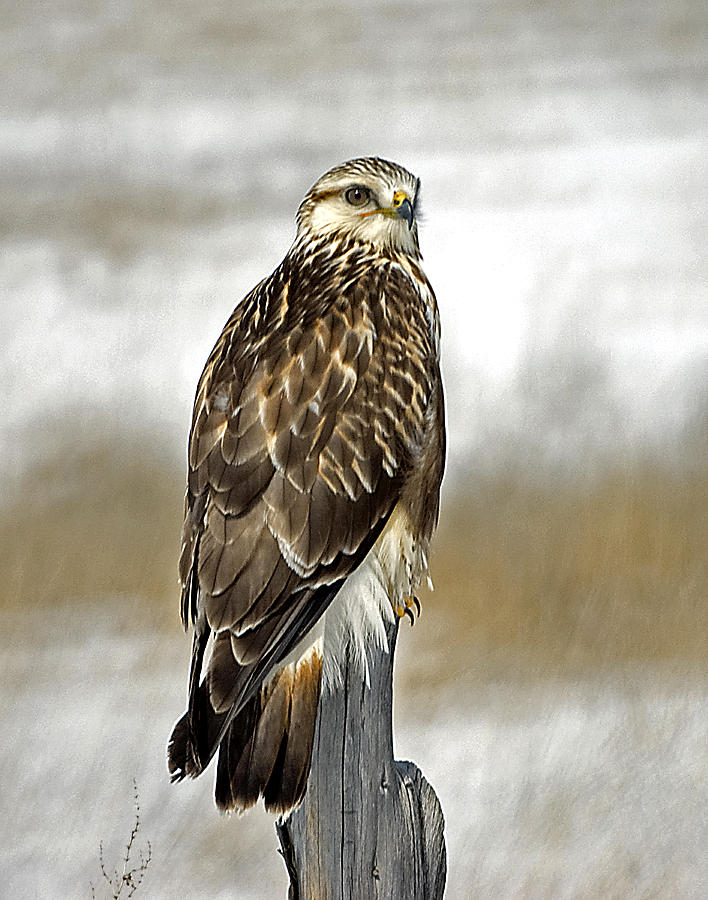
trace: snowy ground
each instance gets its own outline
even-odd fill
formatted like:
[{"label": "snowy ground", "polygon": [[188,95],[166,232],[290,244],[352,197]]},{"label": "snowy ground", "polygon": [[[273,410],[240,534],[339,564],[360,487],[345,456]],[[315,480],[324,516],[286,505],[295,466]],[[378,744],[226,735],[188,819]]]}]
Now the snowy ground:
[{"label": "snowy ground", "polygon": [[[466,0],[443,2],[142,0],[0,1],[0,389],[0,477],[9,498],[34,464],[52,460],[58,432],[63,454],[147,427],[164,455],[166,470],[181,465],[193,391],[202,363],[234,303],[279,262],[293,235],[294,212],[304,192],[326,168],[352,156],[373,152],[405,163],[423,179],[422,243],[427,270],[440,299],[450,432],[449,492],[465,491],[480,470],[525,460],[529,474],[560,464],[577,472],[653,454],[671,461],[688,434],[704,456],[708,374],[707,241],[708,74],[704,1],[606,3]],[[454,649],[466,659],[433,698],[412,688],[413,656],[402,655],[396,739],[400,756],[414,758],[437,788],[448,819],[449,898],[708,896],[706,671],[621,666],[564,678],[478,653],[473,646]],[[269,821],[258,812],[239,821],[217,817],[206,781],[170,788],[164,772],[164,741],[181,709],[188,647],[177,630],[159,637],[124,614],[108,592],[49,613],[30,597],[9,597],[0,634],[0,843],[0,894],[10,897],[89,897],[89,881],[99,882],[98,841],[116,862],[132,825],[132,778],[139,783],[144,834],[154,848],[143,897],[283,897],[286,881]],[[53,589],[61,596],[62,570],[52,574]]]},{"label": "snowy ground", "polygon": [[459,473],[470,450],[498,454],[501,440],[551,461],[670,443],[705,414],[708,337],[706,210],[708,203],[708,83],[704,2],[537,3],[529,0],[390,3],[254,2],[191,4],[178,0],[79,4],[63,0],[46,7],[5,2],[0,37],[0,227],[3,354],[0,381],[6,388],[0,439],[2,466],[13,475],[47,449],[35,440],[37,424],[99,408],[109,432],[127,418],[148,421],[180,454],[195,383],[206,355],[235,302],[278,263],[293,236],[294,212],[305,191],[326,167],[352,156],[373,152],[403,162],[423,178],[423,252],[442,312],[453,465]]},{"label": "snowy ground", "polygon": [[[410,687],[397,695],[396,754],[416,761],[437,790],[445,812],[450,868],[447,897],[453,900],[475,897],[576,898],[703,897],[708,887],[706,779],[708,775],[708,679],[634,666],[570,681],[530,679],[470,650],[467,666],[452,669],[450,681],[433,696]],[[287,884],[270,819],[258,811],[241,818],[221,818],[211,804],[211,777],[171,787],[164,764],[164,745],[172,723],[181,712],[188,643],[179,633],[159,638],[134,627],[118,601],[99,610],[89,608],[8,616],[0,643],[3,667],[0,703],[4,711],[0,750],[4,815],[1,821],[3,897],[88,898],[92,880],[101,898],[98,844],[103,841],[106,864],[118,864],[132,824],[132,778],[138,781],[143,829],[136,846],[152,845],[152,859],[141,894],[147,897],[283,898]],[[404,629],[398,682],[411,683],[422,643],[425,616],[416,634]]]}]

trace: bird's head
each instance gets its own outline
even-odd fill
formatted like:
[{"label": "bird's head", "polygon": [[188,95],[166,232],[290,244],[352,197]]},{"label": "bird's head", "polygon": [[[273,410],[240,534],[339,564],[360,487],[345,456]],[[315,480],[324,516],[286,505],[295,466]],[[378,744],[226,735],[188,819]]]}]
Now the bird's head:
[{"label": "bird's head", "polygon": [[328,171],[311,188],[300,205],[297,216],[298,238],[319,238],[344,239],[369,243],[380,249],[398,250],[416,258],[420,257],[416,216],[421,181],[397,164],[375,157],[366,157],[349,161]]}]

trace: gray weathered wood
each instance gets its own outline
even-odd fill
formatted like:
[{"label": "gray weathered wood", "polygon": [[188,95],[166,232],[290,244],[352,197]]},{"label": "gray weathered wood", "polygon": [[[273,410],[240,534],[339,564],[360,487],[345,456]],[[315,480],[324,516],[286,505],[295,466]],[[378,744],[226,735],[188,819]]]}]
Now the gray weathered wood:
[{"label": "gray weathered wood", "polygon": [[289,900],[437,900],[443,896],[446,876],[446,856],[443,814],[436,794],[415,764],[393,760],[392,721],[392,678],[397,626],[391,626],[389,633],[390,654],[379,653],[371,668],[371,688],[364,686],[356,666],[346,665],[344,690],[324,694],[320,703],[311,770],[304,802],[290,817],[276,826],[290,878]]}]

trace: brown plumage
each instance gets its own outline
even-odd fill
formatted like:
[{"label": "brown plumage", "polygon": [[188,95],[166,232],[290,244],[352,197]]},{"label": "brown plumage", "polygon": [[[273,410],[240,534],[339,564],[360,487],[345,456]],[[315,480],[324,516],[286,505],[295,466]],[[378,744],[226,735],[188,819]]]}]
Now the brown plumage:
[{"label": "brown plumage", "polygon": [[298,212],[298,236],[282,263],[235,308],[209,358],[198,385],[189,444],[189,467],[180,569],[183,621],[195,625],[187,712],[175,726],[167,752],[173,780],[200,774],[218,750],[216,801],[223,809],[246,809],[262,796],[268,809],[282,814],[301,801],[307,781],[320,689],[336,689],[342,654],[348,646],[361,661],[363,679],[367,679],[367,647],[381,642],[383,620],[405,609],[426,567],[426,550],[436,522],[444,456],[443,399],[438,360],[439,324],[434,294],[421,269],[415,216],[419,182],[401,167],[374,157],[349,162],[325,174],[307,194]]}]

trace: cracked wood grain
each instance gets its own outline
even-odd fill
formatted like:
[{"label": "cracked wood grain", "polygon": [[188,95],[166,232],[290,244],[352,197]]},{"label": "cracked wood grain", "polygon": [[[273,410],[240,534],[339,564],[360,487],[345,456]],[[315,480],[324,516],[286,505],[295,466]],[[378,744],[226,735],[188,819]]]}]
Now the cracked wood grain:
[{"label": "cracked wood grain", "polygon": [[443,816],[436,793],[413,762],[394,761],[392,733],[392,678],[397,629],[394,624],[388,630],[390,653],[378,652],[371,668],[371,688],[363,684],[357,667],[347,662],[343,690],[323,694],[318,715],[312,765],[304,802],[286,820],[275,825],[290,878],[289,900],[438,900],[443,896],[446,877],[446,854]]}]

